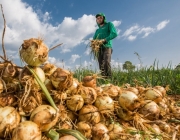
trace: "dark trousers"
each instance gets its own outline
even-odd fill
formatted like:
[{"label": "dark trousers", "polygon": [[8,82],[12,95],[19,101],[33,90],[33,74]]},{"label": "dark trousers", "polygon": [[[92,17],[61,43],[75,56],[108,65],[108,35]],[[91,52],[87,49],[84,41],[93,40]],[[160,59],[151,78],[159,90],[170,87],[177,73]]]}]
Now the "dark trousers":
[{"label": "dark trousers", "polygon": [[111,78],[112,75],[111,70],[111,62],[110,64],[111,60],[112,48],[101,47],[99,53],[98,59],[99,65],[99,67],[101,71],[101,75],[106,78]]}]

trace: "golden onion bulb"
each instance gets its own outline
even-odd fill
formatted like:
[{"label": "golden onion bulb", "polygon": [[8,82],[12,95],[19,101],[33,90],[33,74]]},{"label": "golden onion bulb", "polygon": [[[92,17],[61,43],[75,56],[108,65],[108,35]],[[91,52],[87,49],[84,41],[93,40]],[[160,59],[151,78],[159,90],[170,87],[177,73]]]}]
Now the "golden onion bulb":
[{"label": "golden onion bulb", "polygon": [[25,40],[24,41],[21,48],[20,49],[20,55],[21,59],[27,63],[28,65],[33,66],[39,66],[45,62],[47,61],[48,57],[48,52],[49,50],[45,43],[44,43],[42,39],[32,38],[31,39]]},{"label": "golden onion bulb", "polygon": [[31,121],[23,121],[25,122],[21,122],[13,131],[12,138],[11,140],[41,140],[41,132],[38,125],[35,123]]},{"label": "golden onion bulb", "polygon": [[32,114],[31,112],[30,120],[34,122],[39,126],[41,131],[43,132],[47,131],[51,128],[57,123],[59,115],[54,108],[48,105],[42,105],[33,110]]},{"label": "golden onion bulb", "polygon": [[20,116],[19,114],[14,107],[6,106],[7,107],[0,108],[0,137],[4,137],[6,132],[7,132],[8,135],[10,131],[11,133],[13,129],[19,124],[20,120]]}]

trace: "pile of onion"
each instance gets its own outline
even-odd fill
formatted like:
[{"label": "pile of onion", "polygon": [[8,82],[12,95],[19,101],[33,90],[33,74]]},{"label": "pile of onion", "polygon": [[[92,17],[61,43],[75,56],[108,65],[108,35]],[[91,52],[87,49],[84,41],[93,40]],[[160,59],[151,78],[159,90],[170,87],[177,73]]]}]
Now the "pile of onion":
[{"label": "pile of onion", "polygon": [[109,125],[108,128],[109,133],[108,133],[110,137],[111,140],[116,140],[122,136],[120,135],[124,132],[124,128],[119,124],[117,123],[113,123]]},{"label": "pile of onion", "polygon": [[3,92],[4,88],[3,82],[1,78],[0,80],[0,94]]},{"label": "pile of onion", "polygon": [[77,140],[74,136],[70,135],[65,135],[67,136],[63,136],[58,140]]},{"label": "pile of onion", "polygon": [[42,39],[32,38],[31,39],[25,40],[24,41],[20,49],[20,55],[21,59],[27,63],[28,65],[33,66],[39,66],[45,62],[46,62],[48,58],[48,54],[49,50],[47,46],[44,43]]},{"label": "pile of onion", "polygon": [[42,69],[43,69],[44,72],[46,77],[49,78],[49,76],[58,68],[54,65],[49,63],[45,63]]}]

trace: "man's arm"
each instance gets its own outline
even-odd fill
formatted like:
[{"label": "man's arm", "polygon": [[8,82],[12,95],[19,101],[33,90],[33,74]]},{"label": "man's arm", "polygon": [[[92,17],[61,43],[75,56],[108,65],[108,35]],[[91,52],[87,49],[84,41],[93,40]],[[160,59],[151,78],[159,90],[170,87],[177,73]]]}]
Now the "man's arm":
[{"label": "man's arm", "polygon": [[106,42],[107,42],[115,38],[116,36],[117,38],[117,33],[116,28],[115,28],[113,23],[109,22],[108,24],[109,24],[110,35],[109,36],[105,38]]}]

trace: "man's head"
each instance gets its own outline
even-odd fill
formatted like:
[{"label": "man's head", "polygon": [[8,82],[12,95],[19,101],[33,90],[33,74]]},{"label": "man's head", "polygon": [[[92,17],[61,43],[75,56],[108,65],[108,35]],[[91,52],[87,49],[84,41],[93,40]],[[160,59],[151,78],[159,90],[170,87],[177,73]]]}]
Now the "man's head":
[{"label": "man's head", "polygon": [[98,25],[103,25],[105,22],[105,15],[102,13],[100,13],[96,15],[96,21]]}]

